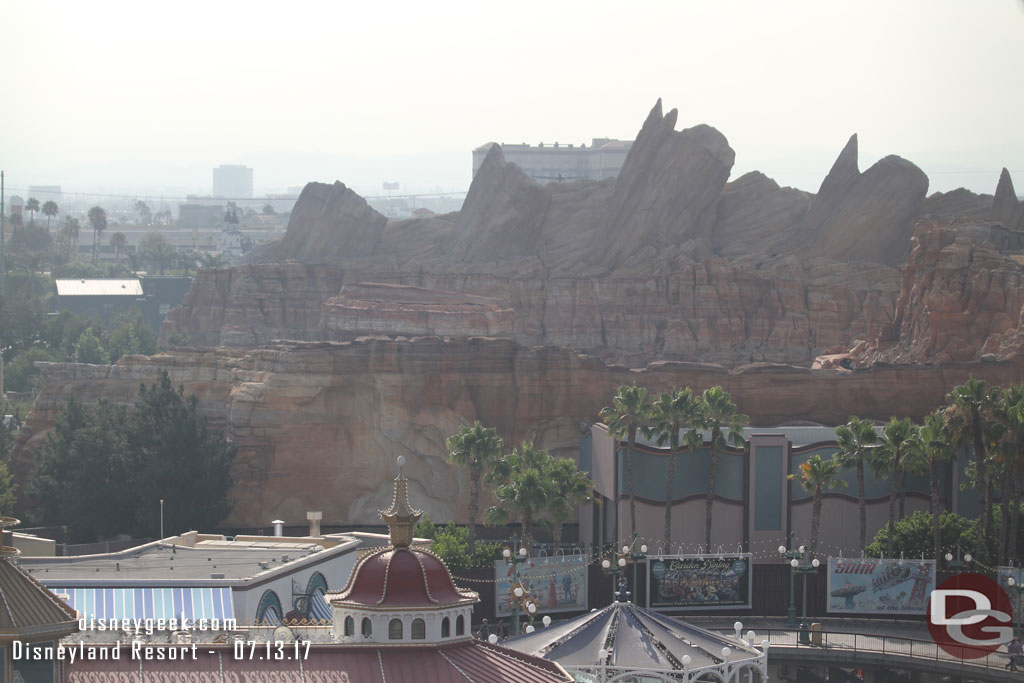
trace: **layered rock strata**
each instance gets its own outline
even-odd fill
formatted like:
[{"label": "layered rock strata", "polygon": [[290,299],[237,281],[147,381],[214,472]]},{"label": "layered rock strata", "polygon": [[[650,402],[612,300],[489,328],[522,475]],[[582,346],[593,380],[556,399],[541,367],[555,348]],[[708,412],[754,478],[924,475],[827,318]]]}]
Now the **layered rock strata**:
[{"label": "layered rock strata", "polygon": [[972,376],[999,383],[1024,381],[1024,365],[1009,363],[953,363],[940,367],[878,367],[846,374],[775,365],[755,365],[731,371],[720,366],[661,362],[639,371],[611,365],[564,348],[526,348],[510,340],[429,338],[400,341],[375,339],[342,343],[279,343],[256,349],[177,349],[151,357],[127,356],[113,366],[41,364],[46,382],[29,416],[11,463],[16,475],[24,478],[67,396],[91,403],[103,399],[117,403],[134,403],[140,382],[153,382],[161,370],[199,399],[199,409],[240,448],[233,473],[235,507],[225,525],[262,526],[272,519],[303,520],[308,509],[323,509],[325,523],[372,523],[390,500],[390,468],[398,454],[407,456],[406,470],[421,506],[435,519],[465,519],[468,480],[445,463],[445,438],[474,419],[496,428],[509,448],[528,439],[560,456],[574,457],[578,450],[581,421],[595,420],[618,386],[635,382],[657,392],[684,385],[699,389],[721,383],[756,426],[806,420],[835,424],[855,415],[883,419],[893,415],[922,416],[937,406],[952,387]]}]

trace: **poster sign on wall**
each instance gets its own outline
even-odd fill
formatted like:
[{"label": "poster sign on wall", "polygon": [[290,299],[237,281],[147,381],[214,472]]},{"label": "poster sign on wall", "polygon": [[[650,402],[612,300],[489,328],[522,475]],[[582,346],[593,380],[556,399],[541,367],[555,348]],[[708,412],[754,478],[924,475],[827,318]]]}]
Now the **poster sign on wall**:
[{"label": "poster sign on wall", "polygon": [[698,555],[650,556],[648,563],[648,606],[653,609],[716,609],[720,608],[741,609],[750,607],[751,583],[751,563],[749,554],[732,554],[719,557]]},{"label": "poster sign on wall", "polygon": [[[537,613],[582,610],[587,607],[587,557],[581,554],[564,556],[532,557],[518,565],[519,579],[526,588],[529,599],[537,605]],[[513,612],[514,600],[511,593],[511,586],[514,581],[514,567],[501,559],[495,562],[495,614],[500,617],[511,616]]]},{"label": "poster sign on wall", "polygon": [[862,558],[858,559],[828,558],[828,613],[845,613],[926,614],[930,594],[935,585],[935,560],[907,560]]}]

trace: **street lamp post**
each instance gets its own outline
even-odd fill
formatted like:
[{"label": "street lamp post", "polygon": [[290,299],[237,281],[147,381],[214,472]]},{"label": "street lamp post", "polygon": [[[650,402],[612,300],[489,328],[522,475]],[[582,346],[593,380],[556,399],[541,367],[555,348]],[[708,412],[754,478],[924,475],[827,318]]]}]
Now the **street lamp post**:
[{"label": "street lamp post", "polygon": [[628,595],[628,592],[623,589],[626,587],[619,583],[619,574],[624,570],[627,560],[624,554],[613,553],[612,555],[603,559],[601,565],[606,574],[612,576],[613,586],[613,591],[616,601],[621,601],[623,594]]},{"label": "street lamp post", "polygon": [[636,605],[638,602],[638,595],[637,570],[639,562],[646,559],[648,549],[646,544],[642,544],[638,552],[637,545],[637,533],[634,532],[631,546],[623,546],[623,554],[629,553],[628,556],[633,563],[633,581],[632,585],[633,601]]},{"label": "street lamp post", "polygon": [[803,594],[802,607],[802,617],[799,627],[799,642],[806,645],[810,643],[809,625],[807,619],[807,575],[816,572],[820,564],[818,558],[810,559],[805,546],[800,546],[798,550],[786,552],[784,547],[780,546],[779,551],[790,561],[791,571],[791,601],[790,612],[792,620],[786,621],[791,626],[795,620],[795,608],[793,604],[793,579],[794,573],[802,574],[802,590]]},{"label": "street lamp post", "polygon": [[960,554],[960,548],[958,544],[957,551],[957,555],[955,559],[952,553],[946,552],[945,557],[948,568],[952,570],[959,571],[963,569],[968,563],[972,562],[973,558],[970,553],[965,554],[961,561]]},{"label": "street lamp post", "polygon": [[[791,567],[790,576],[790,601],[787,613],[787,619],[786,624],[789,626],[797,626],[796,617],[795,597],[794,584],[794,572]],[[779,546],[778,550],[789,563],[801,556],[801,552],[797,550],[787,550],[785,546]]]},{"label": "street lamp post", "polygon": [[[502,554],[507,564],[511,564],[513,568],[513,581],[510,588],[512,593],[513,601],[513,635],[520,635],[520,604],[526,593],[520,579],[518,565],[528,560],[528,552],[525,547],[521,547],[515,555],[507,546],[503,549]],[[519,545],[517,535],[513,535],[512,546],[515,547]]]}]

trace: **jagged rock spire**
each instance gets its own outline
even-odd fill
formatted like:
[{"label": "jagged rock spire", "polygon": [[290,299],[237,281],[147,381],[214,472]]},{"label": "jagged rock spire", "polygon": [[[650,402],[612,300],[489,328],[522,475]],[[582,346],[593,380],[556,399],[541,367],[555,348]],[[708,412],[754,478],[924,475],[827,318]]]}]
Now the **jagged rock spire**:
[{"label": "jagged rock spire", "polygon": [[392,504],[387,510],[380,510],[379,514],[389,526],[391,543],[396,548],[408,548],[412,541],[414,528],[417,522],[422,516],[423,512],[411,507],[408,500],[408,491],[407,480],[402,472],[402,467],[405,461],[404,456],[399,456],[398,461],[399,474],[394,480],[394,492]]}]

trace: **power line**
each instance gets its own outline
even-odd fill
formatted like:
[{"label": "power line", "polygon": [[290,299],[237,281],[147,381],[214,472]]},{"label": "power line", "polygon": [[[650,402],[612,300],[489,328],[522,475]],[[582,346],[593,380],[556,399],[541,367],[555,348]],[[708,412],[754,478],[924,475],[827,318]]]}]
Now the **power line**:
[{"label": "power line", "polygon": [[[139,194],[122,194],[75,192],[63,191],[59,194],[71,196],[131,199],[145,199],[163,201],[212,201],[216,200],[223,201],[250,201],[257,202],[290,201],[297,199],[297,197],[267,197],[263,198],[253,197],[206,197],[202,196],[184,197],[178,197],[161,195]],[[466,190],[458,191],[394,195],[373,195],[363,196],[364,199],[382,199],[432,197],[459,195],[467,194]],[[28,193],[28,188],[8,188],[14,191]],[[53,194],[48,192],[41,192],[38,194]]]}]

